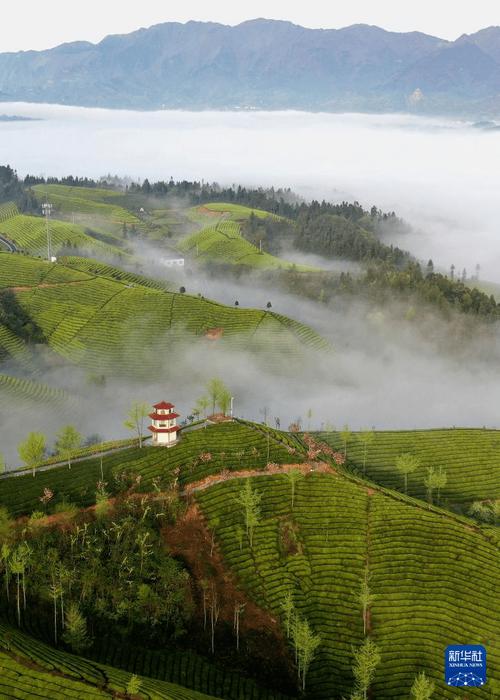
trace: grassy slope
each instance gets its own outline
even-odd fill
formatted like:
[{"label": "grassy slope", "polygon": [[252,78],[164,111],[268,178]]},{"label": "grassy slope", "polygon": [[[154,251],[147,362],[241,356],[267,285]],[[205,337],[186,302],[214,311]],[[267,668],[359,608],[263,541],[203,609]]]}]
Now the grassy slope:
[{"label": "grassy slope", "polygon": [[[368,477],[387,487],[403,490],[404,486],[403,477],[395,468],[395,462],[398,455],[409,452],[419,457],[422,465],[413,473],[408,476],[408,491],[410,495],[425,499],[425,488],[423,481],[428,467],[444,467],[447,473],[448,481],[442,492],[442,504],[465,508],[474,500],[500,498],[500,431],[481,429],[449,429],[447,430],[389,431],[377,431],[374,442],[367,451],[366,472]],[[348,457],[362,472],[364,448],[354,433],[348,444]],[[342,441],[338,433],[319,433],[318,437],[334,447],[342,449]]]},{"label": "grassy slope", "polygon": [[[67,698],[90,700],[117,697],[117,692],[124,698],[130,674],[123,671],[54,649],[0,622],[0,697],[9,698],[46,698],[52,700]],[[210,696],[170,683],[142,677],[142,683],[139,697],[152,700],[209,700]]]},{"label": "grassy slope", "polygon": [[200,343],[211,343],[203,337],[210,328],[223,328],[223,337],[218,341],[223,346],[265,353],[269,360],[280,366],[283,356],[300,359],[312,348],[324,349],[328,346],[314,331],[299,323],[268,311],[234,308],[201,298],[145,287],[137,277],[134,286],[125,273],[106,272],[113,277],[96,276],[91,267],[84,272],[59,264],[49,265],[44,262],[4,253],[0,255],[0,287],[31,287],[15,291],[16,299],[23,311],[41,330],[48,344],[60,355],[87,368],[115,374],[147,372],[149,367],[158,362],[158,354],[171,347],[171,343],[198,336]]},{"label": "grassy slope", "polygon": [[[237,537],[237,526],[242,524],[242,514],[233,504],[242,484],[232,480],[197,493],[197,499],[216,533],[226,561],[247,591],[257,602],[279,616],[286,591],[292,589],[296,609],[307,618],[323,642],[310,671],[308,684],[311,697],[330,699],[347,695],[352,687],[352,645],[358,646],[363,640],[362,614],[358,598],[365,565],[369,564],[371,590],[375,597],[371,612],[371,634],[381,650],[382,660],[374,682],[374,698],[407,698],[415,673],[424,669],[436,684],[436,697],[452,699],[456,696],[443,685],[442,656],[448,643],[485,643],[488,648],[490,678],[499,681],[500,657],[498,634],[500,626],[498,548],[478,529],[419,503],[366,487],[363,483],[343,476],[317,473],[309,475],[299,483],[293,512],[291,508],[289,483],[282,475],[253,478],[254,487],[262,494],[261,521],[256,530],[253,550],[245,540],[242,550]],[[280,520],[292,523],[297,536],[298,552],[286,555],[281,544]],[[481,695],[482,691],[470,690],[471,696]]]}]

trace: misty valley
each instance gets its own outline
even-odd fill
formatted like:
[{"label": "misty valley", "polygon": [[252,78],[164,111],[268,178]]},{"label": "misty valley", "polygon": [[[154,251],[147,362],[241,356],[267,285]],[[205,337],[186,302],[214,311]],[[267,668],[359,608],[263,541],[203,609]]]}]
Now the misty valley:
[{"label": "misty valley", "polygon": [[[451,643],[487,649],[488,680],[467,681],[466,698],[494,698],[500,695],[499,603],[500,435],[498,428],[500,305],[496,205],[491,195],[498,182],[495,130],[434,118],[358,115],[127,113],[59,107],[6,104],[0,137],[7,159],[0,173],[0,697],[220,699],[235,700],[458,698],[454,683],[443,682],[443,653]],[[479,138],[475,164],[488,160],[459,182],[455,172],[458,145],[471,151]],[[57,135],[58,153],[30,149],[42,128]],[[431,153],[451,154],[433,171]],[[131,150],[128,164],[117,146],[121,138]],[[357,160],[369,145],[364,172]],[[170,166],[184,178],[164,177]]]}]

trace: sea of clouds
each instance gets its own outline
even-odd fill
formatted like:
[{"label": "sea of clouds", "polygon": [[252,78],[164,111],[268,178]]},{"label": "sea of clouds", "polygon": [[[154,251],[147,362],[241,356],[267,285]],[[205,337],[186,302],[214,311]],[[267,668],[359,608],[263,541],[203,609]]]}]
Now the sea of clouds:
[{"label": "sea of clouds", "polygon": [[256,185],[290,186],[307,197],[325,197],[332,200],[350,199],[399,213],[415,227],[417,233],[397,241],[423,259],[431,258],[446,270],[452,264],[471,273],[479,263],[484,277],[500,283],[500,131],[476,129],[472,124],[444,119],[402,115],[316,114],[297,112],[188,112],[178,111],[136,112],[59,106],[4,103],[0,109],[2,113],[37,118],[33,121],[0,123],[0,160],[10,162],[19,172],[62,176],[69,173],[98,177],[110,172],[135,178],[164,179],[192,179]]}]

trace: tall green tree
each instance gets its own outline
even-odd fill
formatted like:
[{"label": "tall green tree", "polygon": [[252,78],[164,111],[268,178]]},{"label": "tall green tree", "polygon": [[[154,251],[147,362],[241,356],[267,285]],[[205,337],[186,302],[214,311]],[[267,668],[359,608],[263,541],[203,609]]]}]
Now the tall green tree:
[{"label": "tall green tree", "polygon": [[285,594],[285,596],[280,606],[284,616],[285,628],[287,637],[291,636],[292,623],[294,618],[294,611],[295,611],[293,599],[293,594],[291,589],[288,589]]},{"label": "tall green tree", "polygon": [[58,432],[55,446],[57,453],[66,459],[68,463],[68,468],[71,468],[71,463],[72,453],[80,447],[82,443],[82,436],[73,425],[66,425]]},{"label": "tall green tree", "polygon": [[20,626],[21,620],[21,589],[23,600],[23,610],[26,610],[26,572],[32,552],[27,542],[23,541],[12,550],[9,561],[9,567],[10,573],[16,577],[16,606],[18,626]]},{"label": "tall green tree", "polygon": [[36,469],[37,465],[43,460],[46,448],[46,438],[42,433],[36,432],[30,432],[24,441],[19,444],[18,449],[18,453],[20,458],[28,467],[32,469],[32,474],[35,478]]},{"label": "tall green tree", "polygon": [[439,503],[440,491],[447,483],[447,478],[445,470],[441,467],[437,468],[431,466],[427,471],[426,477],[424,478],[424,482],[427,492],[427,498],[429,505],[433,505],[433,494],[435,489],[438,489],[438,501]]},{"label": "tall green tree", "polygon": [[74,653],[79,654],[91,645],[87,630],[87,623],[76,602],[71,602],[67,610],[65,616],[65,629],[62,637],[64,642],[71,648]]},{"label": "tall green tree", "polygon": [[413,684],[410,692],[412,700],[430,700],[434,692],[435,688],[435,684],[427,678],[425,672],[420,672],[416,677]]},{"label": "tall green tree", "polygon": [[396,458],[396,469],[403,475],[404,479],[404,486],[405,494],[409,493],[408,492],[408,475],[416,471],[416,470],[420,465],[420,460],[414,455],[410,453],[403,453]]},{"label": "tall green tree", "polygon": [[316,651],[321,643],[321,639],[319,635],[314,634],[307,620],[296,615],[292,620],[291,633],[292,639],[295,650],[295,654],[297,665],[297,672],[302,691],[305,690],[307,672],[314,657]]},{"label": "tall green tree", "polygon": [[58,603],[61,593],[61,586],[54,573],[53,572],[51,582],[48,589],[50,597],[52,598],[53,606],[53,614],[54,636],[54,642],[57,647],[58,641]]},{"label": "tall green tree", "polygon": [[124,422],[124,426],[128,429],[134,432],[137,436],[140,448],[142,448],[144,435],[145,421],[148,415],[149,407],[146,403],[136,401],[133,403],[128,412],[126,420]]},{"label": "tall green tree", "polygon": [[226,416],[231,406],[231,393],[225,388],[220,391],[217,402],[220,410]]},{"label": "tall green tree", "polygon": [[367,700],[369,689],[374,677],[376,669],[380,662],[381,658],[377,645],[367,636],[362,645],[354,653],[353,673],[355,680],[355,692],[359,694],[364,700]]},{"label": "tall green tree", "polygon": [[446,486],[447,482],[447,474],[443,467],[438,467],[435,473],[434,480],[436,486],[437,492],[437,504],[440,505],[441,497],[441,490]]},{"label": "tall green tree", "polygon": [[228,390],[224,383],[221,379],[217,378],[213,378],[207,383],[206,388],[209,401],[212,407],[212,414],[215,414],[215,410],[217,405],[220,401],[222,396],[229,394]]},{"label": "tall green tree", "polygon": [[289,471],[285,472],[285,477],[288,481],[290,486],[291,494],[291,509],[293,510],[294,506],[295,492],[297,483],[305,476],[300,470],[295,468]]},{"label": "tall green tree", "polygon": [[255,528],[258,525],[260,517],[260,502],[262,497],[260,493],[253,489],[250,478],[246,478],[237,498],[237,502],[242,506],[246,532],[249,542],[251,548],[253,545],[253,539]]},{"label": "tall green tree", "polygon": [[16,607],[18,628],[21,624],[21,613],[20,596],[21,588],[20,584],[21,578],[24,572],[24,562],[18,547],[12,551],[9,563],[9,568],[12,575],[16,577]]}]

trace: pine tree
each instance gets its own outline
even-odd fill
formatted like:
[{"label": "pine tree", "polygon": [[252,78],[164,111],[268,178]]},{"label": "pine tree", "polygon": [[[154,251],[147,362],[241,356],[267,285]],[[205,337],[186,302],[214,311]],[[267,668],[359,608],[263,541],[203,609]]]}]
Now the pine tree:
[{"label": "pine tree", "polygon": [[381,659],[377,645],[368,637],[367,637],[359,649],[355,652],[353,668],[353,673],[356,685],[356,693],[365,700],[367,700],[368,692],[374,676],[377,667]]},{"label": "pine tree", "polygon": [[89,647],[91,643],[87,631],[86,621],[81,613],[77,604],[73,602],[69,606],[66,612],[65,619],[65,630],[63,634],[63,640],[76,654],[80,653]]}]

